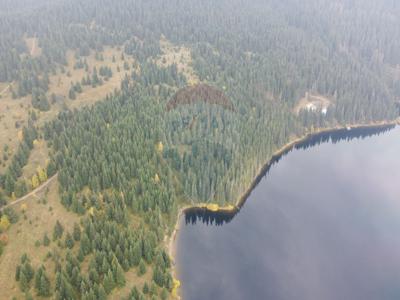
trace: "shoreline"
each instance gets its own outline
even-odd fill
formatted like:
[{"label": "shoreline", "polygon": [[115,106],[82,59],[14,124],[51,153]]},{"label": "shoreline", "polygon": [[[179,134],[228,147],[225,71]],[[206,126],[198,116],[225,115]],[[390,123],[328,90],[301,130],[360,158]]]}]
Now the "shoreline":
[{"label": "shoreline", "polygon": [[317,135],[337,132],[343,130],[351,130],[365,128],[383,128],[383,127],[400,125],[400,118],[392,121],[385,121],[366,124],[356,124],[323,128],[319,128],[293,140],[288,142],[272,154],[270,158],[260,167],[248,188],[241,194],[234,205],[229,205],[221,207],[217,204],[211,203],[203,203],[192,205],[186,205],[180,208],[178,211],[177,219],[173,230],[171,234],[167,239],[167,251],[171,261],[171,274],[174,280],[173,297],[175,299],[181,299],[179,288],[180,284],[176,262],[176,250],[177,252],[176,238],[179,231],[181,217],[187,210],[194,209],[202,209],[213,212],[235,213],[239,211],[249,197],[251,193],[265,175],[268,170],[276,160],[286,153],[294,149],[298,145]]}]

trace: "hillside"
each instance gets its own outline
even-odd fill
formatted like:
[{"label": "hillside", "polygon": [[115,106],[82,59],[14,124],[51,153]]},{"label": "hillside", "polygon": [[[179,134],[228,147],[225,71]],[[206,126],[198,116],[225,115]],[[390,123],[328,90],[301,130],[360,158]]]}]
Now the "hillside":
[{"label": "hillside", "polygon": [[389,122],[399,117],[400,79],[400,5],[395,1],[322,0],[246,1],[241,0],[203,1],[152,0],[148,1],[109,0],[57,1],[6,0],[0,12],[0,207],[29,193],[57,173],[57,181],[47,189],[2,212],[0,224],[0,288],[7,289],[6,297],[53,297],[57,299],[120,299],[175,298],[176,283],[171,275],[172,262],[166,251],[166,245],[181,207],[196,204],[234,205],[248,189],[258,172],[276,150],[294,139],[321,128]]}]

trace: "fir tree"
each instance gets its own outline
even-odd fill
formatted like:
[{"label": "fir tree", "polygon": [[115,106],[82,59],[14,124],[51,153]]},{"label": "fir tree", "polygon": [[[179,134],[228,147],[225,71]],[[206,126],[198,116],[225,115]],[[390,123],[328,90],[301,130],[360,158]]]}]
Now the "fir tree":
[{"label": "fir tree", "polygon": [[160,296],[162,300],[166,300],[168,297],[168,292],[166,288],[163,288],[160,294]]},{"label": "fir tree", "polygon": [[60,222],[57,220],[54,228],[53,235],[53,240],[56,240],[62,237],[64,229]]},{"label": "fir tree", "polygon": [[116,273],[115,276],[117,285],[121,287],[125,285],[126,281],[125,282],[125,277],[124,272],[121,266],[118,264],[116,269]]},{"label": "fir tree", "polygon": [[74,241],[70,233],[68,232],[67,231],[65,238],[65,244],[67,248],[72,249],[74,245]]},{"label": "fir tree", "polygon": [[26,292],[29,288],[29,282],[24,272],[21,272],[19,276],[19,280],[20,286],[21,291]]},{"label": "fir tree", "polygon": [[110,269],[107,274],[104,276],[103,285],[106,292],[108,294],[114,289],[115,285],[114,277],[112,272]]},{"label": "fir tree", "polygon": [[141,276],[145,274],[147,269],[144,261],[141,259],[139,264],[138,271],[138,275]]},{"label": "fir tree", "polygon": [[76,95],[75,90],[73,87],[71,87],[68,94],[69,99],[74,100],[76,99]]},{"label": "fir tree", "polygon": [[79,241],[81,237],[81,231],[80,226],[76,223],[74,223],[73,233],[73,237],[75,241]]},{"label": "fir tree", "polygon": [[48,233],[45,233],[43,239],[43,245],[45,246],[49,246],[50,242],[50,240],[47,234]]},{"label": "fir tree", "polygon": [[145,282],[143,286],[143,292],[145,295],[149,293],[149,288],[147,282]]},{"label": "fir tree", "polygon": [[97,298],[99,300],[106,300],[107,298],[107,294],[103,286],[103,285],[100,284],[98,289],[98,293]]}]

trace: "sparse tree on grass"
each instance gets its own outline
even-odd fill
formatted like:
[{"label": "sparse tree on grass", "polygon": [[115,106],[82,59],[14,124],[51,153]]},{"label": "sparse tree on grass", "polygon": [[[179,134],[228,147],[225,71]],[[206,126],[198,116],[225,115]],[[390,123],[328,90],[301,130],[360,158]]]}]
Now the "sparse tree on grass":
[{"label": "sparse tree on grass", "polygon": [[79,241],[81,237],[81,230],[79,224],[75,223],[74,224],[73,233],[73,237],[75,241]]},{"label": "sparse tree on grass", "polygon": [[53,235],[53,240],[56,240],[62,237],[64,229],[60,222],[57,220],[54,228]]},{"label": "sparse tree on grass", "polygon": [[21,291],[25,292],[26,291],[29,289],[29,282],[24,272],[21,272],[19,276],[19,280],[20,286]]},{"label": "sparse tree on grass", "polygon": [[47,234],[48,233],[45,233],[43,239],[43,244],[44,246],[48,246],[50,244],[50,240]]},{"label": "sparse tree on grass", "polygon": [[65,238],[65,246],[70,249],[72,249],[74,245],[74,241],[70,233],[68,232],[67,231]]}]

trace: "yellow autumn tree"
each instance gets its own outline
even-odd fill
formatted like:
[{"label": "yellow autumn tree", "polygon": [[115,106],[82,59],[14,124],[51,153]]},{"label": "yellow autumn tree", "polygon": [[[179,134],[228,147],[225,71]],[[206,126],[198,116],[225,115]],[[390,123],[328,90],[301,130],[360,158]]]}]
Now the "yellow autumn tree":
[{"label": "yellow autumn tree", "polygon": [[157,184],[160,180],[158,173],[157,175],[156,173],[154,179]]},{"label": "yellow autumn tree", "polygon": [[3,215],[0,220],[0,232],[4,232],[5,231],[9,228],[10,224],[10,222],[7,216],[5,215]]},{"label": "yellow autumn tree", "polygon": [[32,188],[35,189],[39,186],[40,182],[38,176],[35,174],[32,178],[31,180]]},{"label": "yellow autumn tree", "polygon": [[89,214],[92,216],[94,216],[94,207],[90,207],[89,210]]},{"label": "yellow autumn tree", "polygon": [[24,203],[23,205],[22,203],[20,207],[23,212],[25,212],[27,209],[27,204]]},{"label": "yellow autumn tree", "polygon": [[41,183],[45,182],[47,179],[47,175],[46,170],[42,169],[44,168],[38,167],[37,172],[38,177],[40,182]]},{"label": "yellow autumn tree", "polygon": [[199,80],[195,77],[191,76],[187,81],[189,86],[193,86],[199,83]]},{"label": "yellow autumn tree", "polygon": [[156,146],[156,150],[161,153],[163,152],[163,147],[164,149],[163,143],[160,141]]},{"label": "yellow autumn tree", "polygon": [[171,291],[172,295],[172,296],[174,299],[178,299],[178,290],[180,286],[180,281],[174,278],[173,280],[173,284],[172,293]]}]

